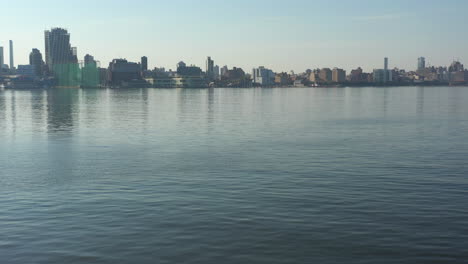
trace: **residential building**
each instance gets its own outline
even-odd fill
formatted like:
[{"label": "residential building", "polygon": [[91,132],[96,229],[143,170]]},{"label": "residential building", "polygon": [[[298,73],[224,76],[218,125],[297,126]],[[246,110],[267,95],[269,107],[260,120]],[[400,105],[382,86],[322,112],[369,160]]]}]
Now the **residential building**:
[{"label": "residential building", "polygon": [[125,59],[115,59],[109,64],[108,71],[108,84],[113,85],[122,85],[123,83],[127,83],[136,80],[141,80],[141,71],[139,63],[129,62]]},{"label": "residential building", "polygon": [[198,76],[198,77],[202,76],[202,72],[201,68],[198,67],[193,65],[189,66],[188,66],[183,62],[182,61],[178,63],[177,68],[177,75],[181,76]]},{"label": "residential building", "polygon": [[387,84],[388,82],[392,82],[392,71],[388,69],[389,62],[388,58],[384,58],[384,69],[375,69],[373,73],[373,79],[374,83],[381,84]]},{"label": "residential building", "polygon": [[67,30],[60,28],[53,28],[53,29],[45,31],[45,58],[48,71],[56,77],[59,86],[79,86],[81,81],[79,76],[80,76],[77,54],[77,50],[75,47],[71,47],[70,40],[70,35]]},{"label": "residential building", "polygon": [[252,70],[252,78],[254,83],[259,85],[262,86],[272,86],[274,83],[275,79],[275,75],[273,71],[262,66],[259,67]]},{"label": "residential building", "polygon": [[94,57],[88,54],[86,54],[84,58],[84,64],[81,70],[82,79],[81,84],[82,87],[98,87],[101,83],[100,71],[98,67],[98,63],[94,58]]},{"label": "residential building", "polygon": [[148,58],[146,56],[142,56],[144,57],[141,57],[141,67],[142,71],[147,71],[148,69]]},{"label": "residential building", "polygon": [[74,57],[77,55],[76,48],[72,48],[70,42],[70,35],[67,30],[60,28],[53,28],[53,29],[45,31],[45,54],[46,64],[53,73],[55,65],[77,63],[77,59]]},{"label": "residential building", "polygon": [[213,69],[214,73],[213,75],[215,80],[219,80],[220,78],[220,67],[217,65],[215,65]]},{"label": "residential building", "polygon": [[454,61],[450,66],[448,70],[450,72],[455,72],[464,71],[464,65],[462,64],[458,61]]},{"label": "residential building", "polygon": [[220,69],[220,73],[221,77],[226,75],[228,71],[228,66],[226,65],[224,66]]},{"label": "residential building", "polygon": [[418,57],[418,65],[417,70],[420,71],[424,70],[426,67],[426,62],[424,57],[420,57],[419,59]]},{"label": "residential building", "polygon": [[319,82],[325,83],[329,83],[332,82],[332,70],[328,68],[324,68],[320,70],[318,74]]},{"label": "residential building", "polygon": [[207,78],[211,80],[214,79],[214,61],[210,58],[212,57],[207,57],[206,64],[206,74]]},{"label": "residential building", "polygon": [[275,84],[279,86],[293,85],[292,84],[293,82],[290,77],[287,73],[283,72],[275,75]]},{"label": "residential building", "polygon": [[36,72],[36,70],[34,66],[32,65],[18,65],[18,68],[16,74],[20,76],[27,77],[33,79],[37,77]]},{"label": "residential building", "polygon": [[92,56],[88,54],[86,54],[84,58],[84,63],[85,67],[87,65],[95,65],[96,67],[97,63],[93,56]]},{"label": "residential building", "polygon": [[337,83],[344,83],[346,80],[346,73],[343,69],[335,68],[334,68],[332,72],[332,82]]},{"label": "residential building", "polygon": [[34,69],[36,76],[43,76],[44,64],[43,58],[41,53],[38,49],[34,48],[31,52],[29,56],[29,62],[34,68]]},{"label": "residential building", "polygon": [[348,77],[348,81],[352,83],[361,83],[368,82],[368,74],[364,73],[361,67],[357,67],[359,68],[352,70],[349,76]]}]

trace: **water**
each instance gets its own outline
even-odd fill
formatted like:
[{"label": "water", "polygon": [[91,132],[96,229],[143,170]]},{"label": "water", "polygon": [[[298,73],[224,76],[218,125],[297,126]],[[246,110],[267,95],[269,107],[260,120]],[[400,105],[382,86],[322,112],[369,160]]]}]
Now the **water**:
[{"label": "water", "polygon": [[467,263],[468,252],[468,87],[403,87],[399,88],[275,89],[169,89],[95,90],[62,89],[33,91],[0,91],[0,263],[327,263]]}]

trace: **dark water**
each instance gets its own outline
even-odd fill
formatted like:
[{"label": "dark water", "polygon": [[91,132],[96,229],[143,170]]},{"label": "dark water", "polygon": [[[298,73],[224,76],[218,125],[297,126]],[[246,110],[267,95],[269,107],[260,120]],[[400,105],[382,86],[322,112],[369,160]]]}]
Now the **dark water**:
[{"label": "dark water", "polygon": [[316,263],[468,263],[468,87],[405,88],[160,90],[154,89],[116,90],[84,90],[62,89],[43,91],[0,91],[0,263]]}]

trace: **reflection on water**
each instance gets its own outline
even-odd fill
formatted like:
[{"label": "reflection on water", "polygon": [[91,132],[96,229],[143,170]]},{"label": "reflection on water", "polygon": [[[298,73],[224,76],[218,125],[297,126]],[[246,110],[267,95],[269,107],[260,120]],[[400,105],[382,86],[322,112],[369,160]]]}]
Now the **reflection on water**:
[{"label": "reflection on water", "polygon": [[48,128],[49,132],[62,131],[72,131],[74,123],[73,120],[78,113],[74,112],[77,103],[80,95],[80,90],[76,89],[55,89],[53,90],[48,90],[47,95],[47,112]]},{"label": "reflection on water", "polygon": [[465,244],[468,239],[468,210],[466,206],[468,139],[468,87],[398,87],[394,88],[264,89],[60,89],[24,91],[0,90],[0,263],[343,263],[464,263],[468,257]]}]

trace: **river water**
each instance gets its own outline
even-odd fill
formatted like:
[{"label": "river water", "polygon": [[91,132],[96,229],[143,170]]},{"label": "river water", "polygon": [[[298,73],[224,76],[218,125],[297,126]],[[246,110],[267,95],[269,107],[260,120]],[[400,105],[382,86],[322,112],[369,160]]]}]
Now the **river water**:
[{"label": "river water", "polygon": [[134,89],[130,90],[92,89],[58,89],[27,91],[0,90],[0,263],[12,264],[39,263],[466,263],[468,257],[468,87],[424,87],[370,88],[203,89]]}]

